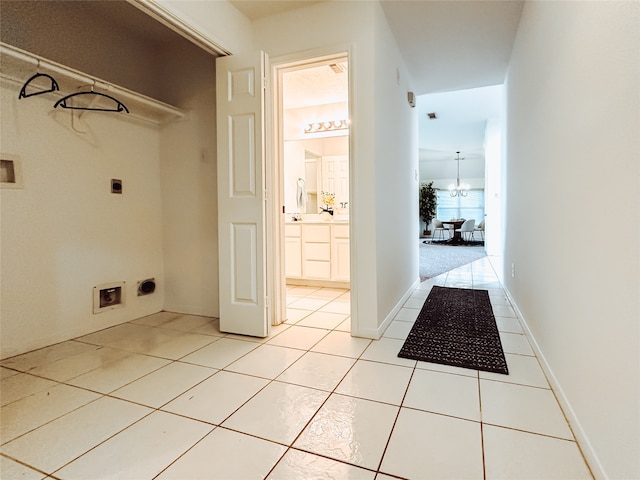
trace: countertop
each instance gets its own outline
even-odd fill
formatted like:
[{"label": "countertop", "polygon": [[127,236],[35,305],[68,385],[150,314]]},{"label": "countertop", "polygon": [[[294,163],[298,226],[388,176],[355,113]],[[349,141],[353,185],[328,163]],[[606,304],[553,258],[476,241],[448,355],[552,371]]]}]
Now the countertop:
[{"label": "countertop", "polygon": [[349,224],[349,216],[345,214],[337,214],[328,219],[323,216],[310,214],[305,214],[301,220],[292,220],[292,214],[288,214],[285,220],[286,225],[287,224]]},{"label": "countertop", "polygon": [[303,220],[297,221],[289,220],[285,220],[286,224],[296,225],[309,224],[350,224],[348,219],[341,220],[343,219],[332,219],[328,220],[318,219],[312,219],[310,220]]}]

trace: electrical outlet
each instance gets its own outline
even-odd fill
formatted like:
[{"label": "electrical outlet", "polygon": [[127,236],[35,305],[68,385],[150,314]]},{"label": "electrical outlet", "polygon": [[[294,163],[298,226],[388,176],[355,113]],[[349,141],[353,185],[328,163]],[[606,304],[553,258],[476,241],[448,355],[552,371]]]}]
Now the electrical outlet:
[{"label": "electrical outlet", "polygon": [[511,266],[511,277],[514,278],[515,278],[515,263],[512,263]]}]

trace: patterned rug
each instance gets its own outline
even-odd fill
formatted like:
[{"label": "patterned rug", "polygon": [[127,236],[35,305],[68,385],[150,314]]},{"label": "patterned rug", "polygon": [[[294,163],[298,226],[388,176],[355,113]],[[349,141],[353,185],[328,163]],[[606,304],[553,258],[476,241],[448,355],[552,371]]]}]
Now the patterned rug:
[{"label": "patterned rug", "polygon": [[508,375],[507,365],[487,290],[467,289],[433,286],[420,312],[416,321],[398,355],[399,357]]}]

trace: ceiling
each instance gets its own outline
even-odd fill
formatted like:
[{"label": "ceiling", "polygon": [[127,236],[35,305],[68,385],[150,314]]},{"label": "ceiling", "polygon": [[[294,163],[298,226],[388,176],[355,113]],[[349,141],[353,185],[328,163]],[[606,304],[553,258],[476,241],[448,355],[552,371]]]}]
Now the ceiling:
[{"label": "ceiling", "polygon": [[[419,124],[420,174],[421,181],[450,179],[456,175],[456,151],[461,151],[461,176],[484,177],[484,133],[488,118],[499,118],[501,113],[501,86],[504,80],[524,0],[423,0],[381,0],[381,5],[397,41],[410,74],[417,101]],[[234,6],[252,20],[307,6],[318,1],[259,1],[231,0]],[[430,111],[437,114],[437,120],[428,120],[427,115]],[[326,85],[326,79],[318,79],[319,83]],[[310,90],[326,91],[318,86]],[[311,85],[310,79],[305,79],[306,85]]]},{"label": "ceiling", "polygon": [[[291,109],[338,103],[346,103],[348,99],[348,82],[345,78],[348,74],[348,68],[347,57],[308,67],[300,68],[286,73],[283,79],[283,88],[288,93],[283,100],[283,108]],[[331,68],[331,64],[339,66],[337,72]]]},{"label": "ceiling", "polygon": [[[487,119],[500,119],[501,111],[502,89],[513,44],[524,2],[520,0],[445,1],[429,0],[382,0],[381,4],[409,70],[416,95],[419,121],[420,181],[452,179],[456,174],[456,152],[461,151],[460,173],[461,177],[484,178],[484,136]],[[429,120],[427,116],[431,111],[437,114],[437,120]]]},{"label": "ceiling", "polygon": [[381,4],[408,67],[417,95],[481,87],[503,83],[523,4],[522,0],[442,1],[407,1],[383,0]]},{"label": "ceiling", "polygon": [[249,19],[254,20],[270,16],[276,14],[305,7],[320,2],[319,0],[282,0],[278,1],[262,0],[229,0],[232,5]]},{"label": "ceiling", "polygon": [[[464,90],[423,95],[417,97],[417,105],[419,121],[419,162],[421,183],[433,180],[447,180],[447,185],[456,175],[457,164],[454,160],[457,156],[456,152],[460,150],[460,175],[464,178],[483,178],[485,173],[484,154],[485,127],[488,119],[500,119],[502,107],[502,85],[498,85]],[[427,113],[435,113],[437,117],[434,121],[429,119]]]}]

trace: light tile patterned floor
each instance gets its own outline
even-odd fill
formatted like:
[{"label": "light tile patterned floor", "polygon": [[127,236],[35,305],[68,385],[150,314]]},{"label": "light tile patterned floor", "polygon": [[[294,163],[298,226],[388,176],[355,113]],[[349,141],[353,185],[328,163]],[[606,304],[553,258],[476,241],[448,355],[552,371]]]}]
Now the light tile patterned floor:
[{"label": "light tile patterned floor", "polygon": [[[288,288],[288,323],[274,329],[267,340],[220,334],[215,319],[163,312],[1,362],[1,479],[85,478],[152,479],[309,479],[313,478],[358,479],[590,479],[591,475],[518,320],[486,258],[419,284],[379,341],[352,338],[349,333],[349,291],[296,286]],[[507,376],[397,358],[397,354],[433,284],[488,289],[511,373]]]}]

